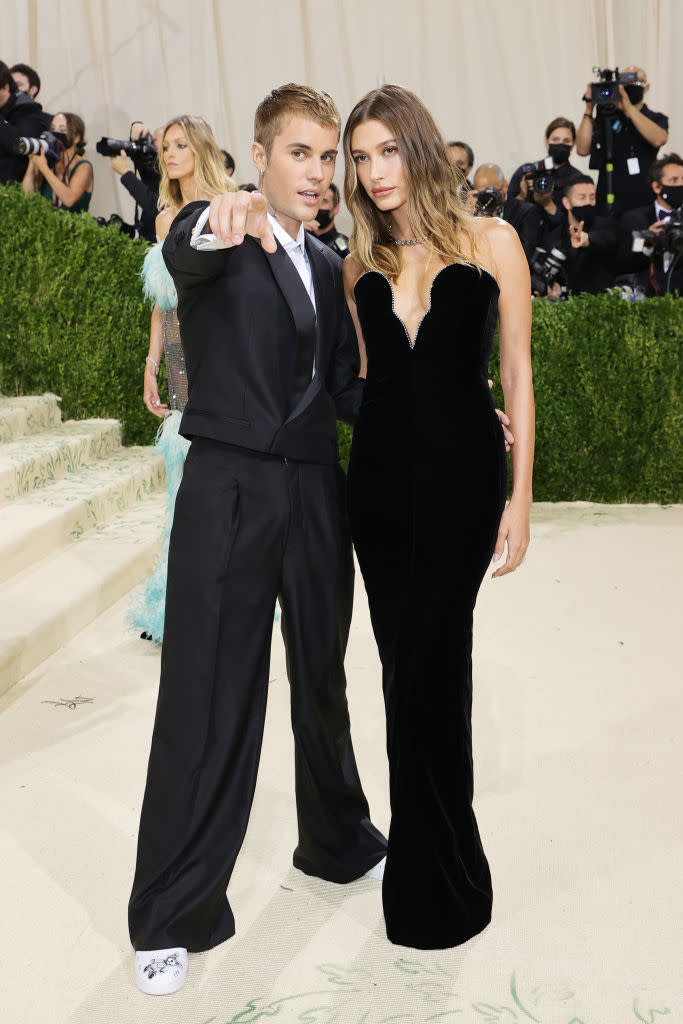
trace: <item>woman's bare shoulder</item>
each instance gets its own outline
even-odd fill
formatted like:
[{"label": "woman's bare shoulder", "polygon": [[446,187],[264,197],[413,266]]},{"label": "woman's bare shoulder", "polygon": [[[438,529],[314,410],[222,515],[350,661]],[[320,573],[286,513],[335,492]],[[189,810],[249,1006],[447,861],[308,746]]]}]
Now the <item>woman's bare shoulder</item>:
[{"label": "woman's bare shoulder", "polygon": [[477,217],[473,223],[473,227],[478,259],[482,266],[495,277],[497,277],[497,268],[511,257],[517,257],[522,250],[517,232],[513,226],[499,217]]},{"label": "woman's bare shoulder", "polygon": [[158,213],[155,222],[155,231],[158,239],[163,240],[167,235],[173,221],[178,212],[177,208],[173,207],[167,207]]}]

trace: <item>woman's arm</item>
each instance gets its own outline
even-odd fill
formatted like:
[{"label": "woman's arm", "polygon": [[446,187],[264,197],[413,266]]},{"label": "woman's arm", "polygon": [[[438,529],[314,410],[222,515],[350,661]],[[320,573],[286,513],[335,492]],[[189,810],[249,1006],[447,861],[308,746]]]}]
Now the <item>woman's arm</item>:
[{"label": "woman's arm", "polygon": [[505,408],[515,440],[512,450],[513,485],[511,499],[502,516],[493,560],[500,558],[507,540],[507,560],[494,574],[495,578],[515,570],[521,563],[529,543],[529,516],[532,499],[532,477],[535,423],[531,359],[531,317],[530,279],[527,261],[515,230],[503,221],[489,221],[487,233],[495,276],[500,289],[498,308],[499,318],[501,382],[505,400]]},{"label": "woman's arm", "polygon": [[40,172],[29,158],[26,171],[22,181],[22,189],[26,194],[34,193],[40,190],[42,183],[42,176]]},{"label": "woman's arm", "polygon": [[169,411],[168,405],[161,403],[158,391],[157,376],[163,352],[162,323],[163,315],[155,304],[151,319],[149,349],[145,364],[143,387],[143,401],[148,410],[156,416],[162,419]]},{"label": "woman's arm", "polygon": [[352,256],[347,256],[343,263],[342,270],[344,289],[347,305],[352,319],[356,334],[360,356],[360,367],[359,376],[364,379],[367,371],[367,357],[366,348],[358,315],[355,299],[354,287],[362,273],[362,269]]},{"label": "woman's arm", "polygon": [[79,200],[91,182],[92,171],[88,163],[83,163],[77,168],[72,176],[68,185],[59,178],[49,167],[45,155],[41,152],[40,154],[31,156],[30,160],[40,172],[51,187],[53,192],[65,207],[71,207]]},{"label": "woman's arm", "polygon": [[[163,353],[163,344],[162,327],[163,315],[156,304],[151,317],[149,350],[145,363],[143,391],[143,400],[148,410],[158,417],[163,418],[169,410],[167,405],[161,403],[158,391],[157,376]],[[158,241],[161,242],[166,236],[177,210],[169,208],[160,212],[156,217],[155,226]]]}]

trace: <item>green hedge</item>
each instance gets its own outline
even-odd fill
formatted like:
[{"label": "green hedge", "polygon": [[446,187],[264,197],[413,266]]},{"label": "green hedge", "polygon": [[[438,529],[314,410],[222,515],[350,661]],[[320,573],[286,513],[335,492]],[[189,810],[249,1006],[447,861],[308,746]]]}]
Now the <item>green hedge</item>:
[{"label": "green hedge", "polygon": [[[612,295],[580,296],[563,303],[534,302],[533,357],[537,411],[537,443],[533,493],[537,500],[588,500],[612,502],[680,502],[683,498],[681,446],[683,421],[680,399],[683,300],[669,297],[632,304]],[[146,244],[124,237],[114,228],[100,228],[91,217],[54,211],[40,196],[25,197],[17,187],[0,187],[0,236],[2,240],[2,272],[0,276],[0,390],[5,394],[28,394],[51,390],[61,395],[65,417],[107,416],[121,419],[126,443],[150,443],[157,425],[141,402],[143,365],[148,343],[150,308],[142,299],[139,272]],[[490,364],[497,404],[502,402],[498,381],[497,346]],[[339,427],[342,459],[348,456],[350,430]]]},{"label": "green hedge", "polygon": [[64,418],[109,417],[121,419],[126,443],[151,443],[158,424],[142,403],[144,359],[148,349],[151,308],[143,298],[139,274],[147,243],[130,239],[113,227],[100,227],[91,216],[54,210],[39,194],[25,196],[17,186],[0,186],[0,233],[2,252],[0,283],[0,391],[4,394],[37,394],[48,390],[61,395]]}]

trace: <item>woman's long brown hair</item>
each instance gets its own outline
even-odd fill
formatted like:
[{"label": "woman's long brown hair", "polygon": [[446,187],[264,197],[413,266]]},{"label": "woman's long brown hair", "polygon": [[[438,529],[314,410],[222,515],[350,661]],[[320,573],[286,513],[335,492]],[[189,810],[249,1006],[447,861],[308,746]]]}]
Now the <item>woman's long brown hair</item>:
[{"label": "woman's long brown hair", "polygon": [[[358,180],[351,144],[353,132],[358,125],[370,120],[381,121],[396,140],[409,189],[408,214],[410,227],[415,237],[429,235],[426,245],[446,263],[466,263],[478,267],[472,217],[460,196],[460,187],[465,182],[461,172],[451,161],[446,144],[431,114],[415,94],[398,85],[387,84],[369,93],[356,104],[345,126],[343,142],[345,158],[345,200],[354,222],[350,243],[351,253],[365,270],[378,270],[395,282],[401,271],[400,249],[389,239],[390,215],[380,211]],[[469,252],[462,248],[463,235],[469,241]]]}]

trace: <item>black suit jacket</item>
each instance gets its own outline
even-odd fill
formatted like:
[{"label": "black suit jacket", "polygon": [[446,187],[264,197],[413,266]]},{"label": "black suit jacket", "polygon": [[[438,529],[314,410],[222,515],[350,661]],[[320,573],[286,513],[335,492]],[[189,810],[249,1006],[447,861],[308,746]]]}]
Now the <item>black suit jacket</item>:
[{"label": "black suit jacket", "polygon": [[43,111],[41,105],[26,94],[18,91],[10,95],[6,105],[0,109],[0,183],[14,180],[21,181],[28,165],[28,158],[16,154],[14,149],[17,139],[21,137],[37,137],[45,130],[50,128],[51,117]]},{"label": "black suit jacket", "polygon": [[354,422],[362,399],[363,382],[357,376],[360,363],[356,333],[344,298],[340,258],[306,232],[306,248],[312,270],[317,313],[292,261],[280,245],[273,255],[264,252],[259,241],[247,235],[241,246],[214,252],[196,252],[190,245],[191,231],[207,203],[189,203],[174,220],[163,247],[163,254],[178,291],[178,313],[188,380],[188,399],[179,431],[186,437],[200,436],[301,461],[329,464],[337,461],[336,419]]},{"label": "black suit jacket", "polygon": [[543,221],[542,212],[537,204],[528,202],[515,198],[508,197],[505,202],[502,215],[503,219],[516,229],[528,261],[532,257],[535,249],[540,244],[543,230]]},{"label": "black suit jacket", "polygon": [[[657,250],[652,257],[632,252],[633,230],[646,230],[658,220],[654,201],[644,206],[626,211],[622,216],[619,224],[620,238],[617,262],[617,270],[620,275],[633,275],[637,284],[644,288],[648,297],[665,293],[669,274],[664,272],[663,253]],[[679,260],[670,280],[671,290],[683,291],[683,268]]]}]

